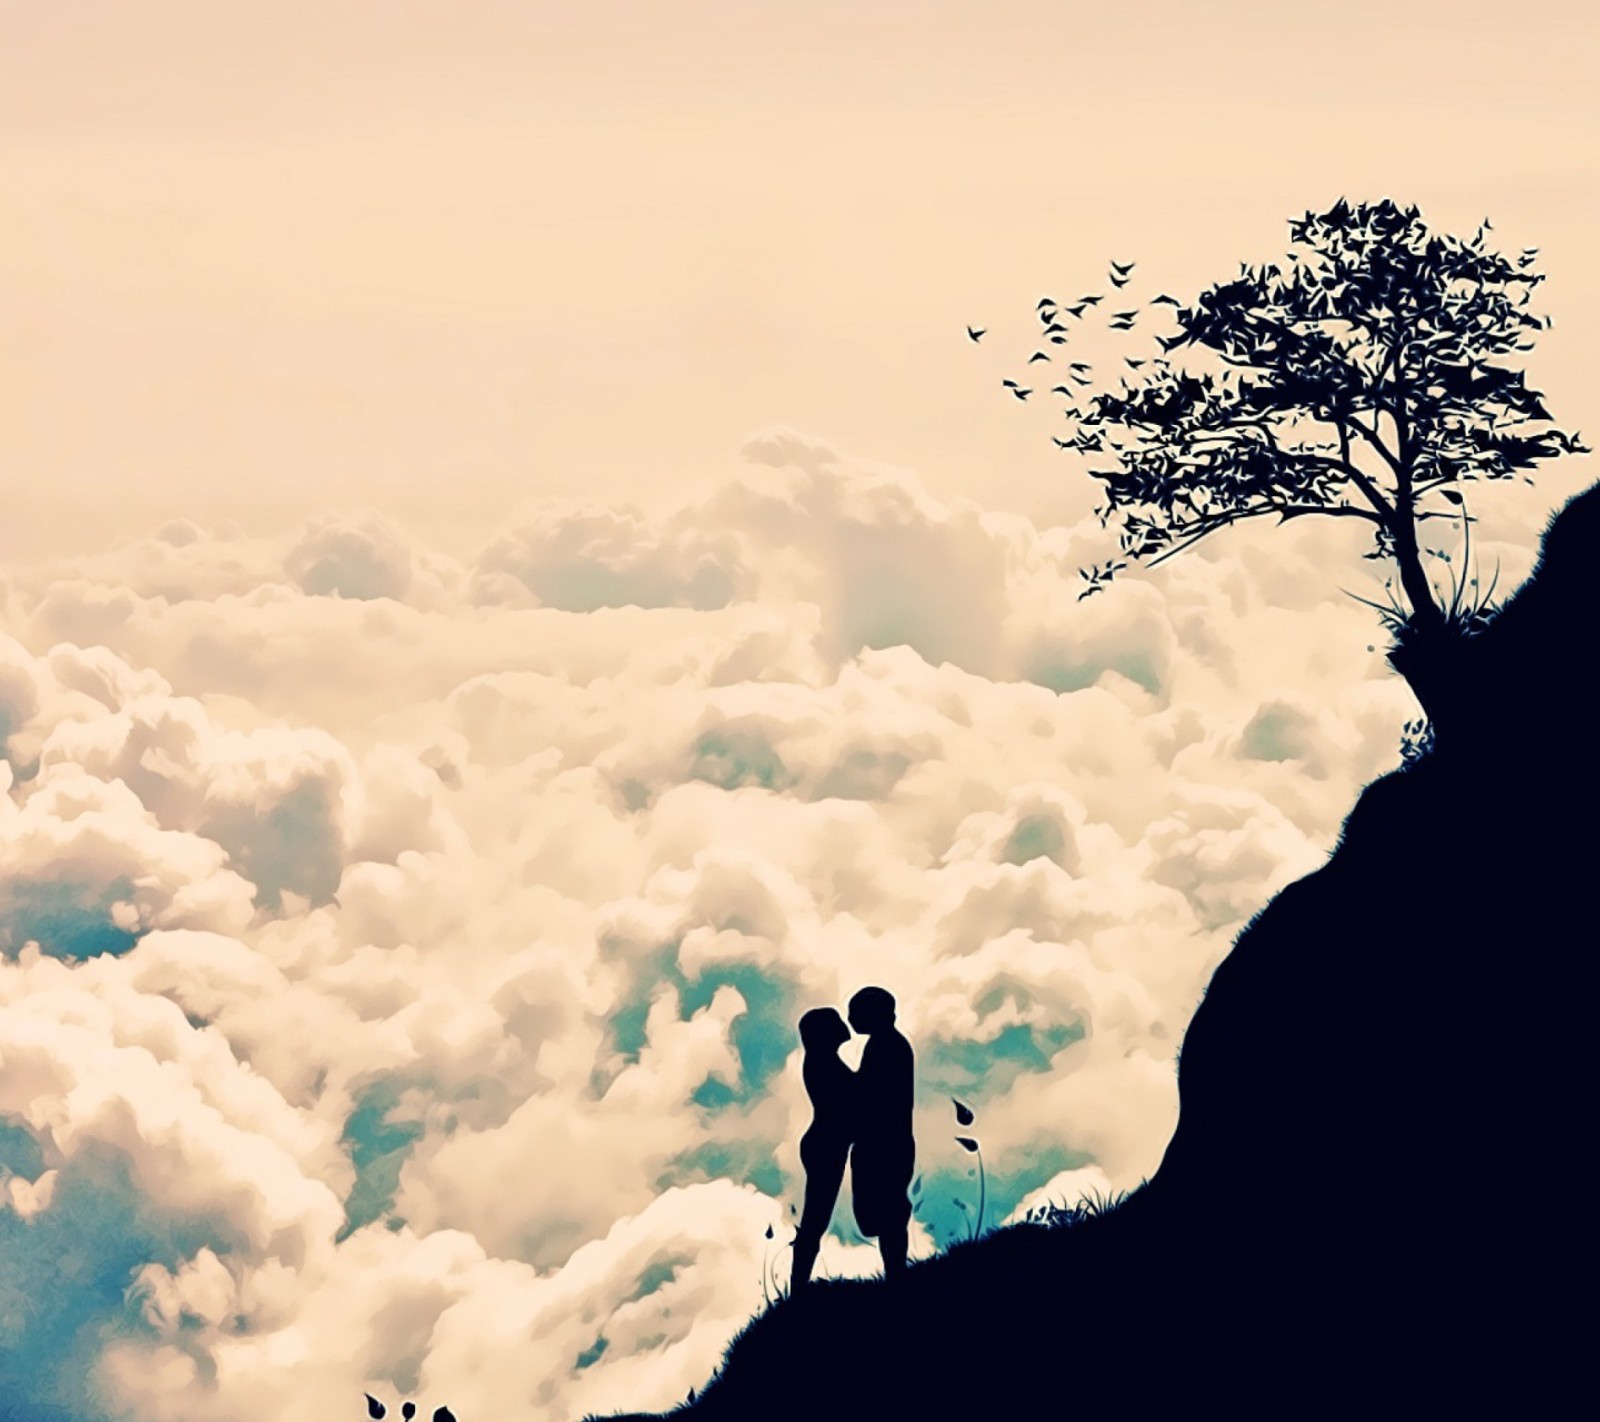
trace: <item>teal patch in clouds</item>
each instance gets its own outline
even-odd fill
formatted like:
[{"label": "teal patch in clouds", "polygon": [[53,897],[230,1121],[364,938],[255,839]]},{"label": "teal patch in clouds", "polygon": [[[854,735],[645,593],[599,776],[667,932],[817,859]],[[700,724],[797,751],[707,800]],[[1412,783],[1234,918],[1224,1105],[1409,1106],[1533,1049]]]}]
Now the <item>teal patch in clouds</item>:
[{"label": "teal patch in clouds", "polygon": [[117,925],[112,916],[114,905],[133,899],[134,885],[130,879],[121,877],[108,881],[70,879],[14,880],[0,885],[0,951],[13,956],[29,941],[37,941],[44,955],[75,961],[109,954],[115,956],[129,952],[140,936]]},{"label": "teal patch in clouds", "polygon": [[1060,865],[1064,865],[1067,849],[1066,835],[1060,823],[1050,815],[1035,815],[1021,819],[1014,828],[1001,853],[1002,862],[1020,866],[1037,858],[1047,858]]},{"label": "teal patch in clouds", "polygon": [[[136,1192],[120,1154],[93,1145],[62,1166],[50,1206],[26,1221],[9,1210],[0,1210],[0,1417],[37,1422],[106,1422],[108,1415],[93,1392],[91,1370],[109,1342],[119,1336],[152,1339],[154,1331],[141,1315],[141,1296],[131,1287],[140,1268],[153,1262],[174,1270],[206,1245],[224,1256],[229,1248],[223,1222],[176,1218]],[[7,1129],[7,1148],[17,1150],[15,1135]]]},{"label": "teal patch in clouds", "polygon": [[367,1089],[348,1118],[340,1139],[349,1149],[357,1179],[345,1202],[346,1222],[339,1235],[341,1240],[357,1229],[380,1218],[391,1208],[398,1186],[399,1174],[416,1140],[424,1133],[419,1122],[395,1121],[388,1118],[398,1102],[401,1088],[392,1080],[384,1080]]},{"label": "teal patch in clouds", "polygon": [[[920,1088],[925,1096],[976,1094],[992,1096],[1003,1094],[1020,1075],[1050,1071],[1055,1054],[1087,1035],[1082,1022],[1035,1025],[1019,1023],[1004,1028],[990,1041],[933,1039],[919,1044],[918,1073]],[[979,1003],[979,1011],[994,1010]]]},{"label": "teal patch in clouds", "polygon": [[634,1288],[623,1302],[629,1304],[650,1296],[675,1279],[679,1270],[690,1266],[694,1261],[686,1256],[672,1256],[655,1260],[642,1271]]},{"label": "teal patch in clouds", "polygon": [[748,1140],[728,1141],[708,1141],[675,1158],[667,1170],[656,1182],[658,1190],[704,1181],[723,1179],[751,1186],[765,1195],[777,1197],[784,1189],[784,1175],[775,1162],[772,1143]]},{"label": "teal patch in clouds", "polygon": [[609,1023],[614,1049],[629,1063],[636,1063],[646,1041],[646,1025],[650,1003],[648,996],[641,995],[625,1003],[612,1014]]},{"label": "teal patch in clouds", "polygon": [[14,1122],[0,1120],[0,1170],[33,1180],[45,1169],[43,1152],[36,1139],[27,1128]]},{"label": "teal patch in clouds", "polygon": [[[751,1101],[763,1091],[797,1046],[795,994],[791,983],[747,962],[719,963],[690,978],[678,965],[679,940],[673,940],[646,956],[629,992],[610,1016],[608,1027],[614,1051],[624,1065],[636,1063],[645,1045],[647,1021],[652,1001],[666,987],[678,993],[681,1021],[708,1007],[720,987],[732,987],[741,995],[746,1008],[730,1025],[730,1041],[739,1062],[739,1080],[731,1083],[712,1076],[693,1092],[692,1103],[710,1112]],[[618,1073],[614,1070],[596,1072],[591,1084],[597,1095],[603,1094]]]},{"label": "teal patch in clouds", "polygon": [[773,790],[786,788],[794,781],[779,755],[758,729],[730,724],[703,733],[695,743],[689,778],[705,781],[726,790],[752,786]]},{"label": "teal patch in clouds", "polygon": [[734,963],[711,967],[692,981],[680,978],[684,1019],[709,1005],[718,988],[730,985],[741,994],[747,1009],[730,1024],[730,1040],[740,1063],[740,1083],[720,1105],[747,1102],[761,1092],[797,1046],[793,990],[787,982],[769,976],[755,965]]}]

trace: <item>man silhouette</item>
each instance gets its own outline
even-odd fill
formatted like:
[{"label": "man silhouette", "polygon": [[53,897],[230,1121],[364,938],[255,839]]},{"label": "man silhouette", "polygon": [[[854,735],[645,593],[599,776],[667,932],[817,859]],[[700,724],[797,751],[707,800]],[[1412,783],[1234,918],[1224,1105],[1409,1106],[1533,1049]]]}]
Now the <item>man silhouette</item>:
[{"label": "man silhouette", "polygon": [[895,1028],[895,1000],[884,988],[872,986],[858,991],[847,1005],[851,1028],[869,1037],[856,1077],[857,1100],[856,1135],[851,1157],[852,1190],[856,1220],[863,1235],[877,1237],[887,1280],[901,1276],[907,1264],[910,1200],[907,1192],[913,1176],[915,1151],[912,1123],[914,1057],[910,1042]]}]

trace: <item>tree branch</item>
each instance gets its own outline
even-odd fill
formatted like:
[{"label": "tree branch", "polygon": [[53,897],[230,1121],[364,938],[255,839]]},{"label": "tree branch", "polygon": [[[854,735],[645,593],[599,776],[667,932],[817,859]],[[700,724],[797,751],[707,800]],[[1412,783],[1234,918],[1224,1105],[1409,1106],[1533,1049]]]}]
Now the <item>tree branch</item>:
[{"label": "tree branch", "polygon": [[1396,474],[1400,475],[1401,463],[1382,441],[1375,428],[1370,430],[1351,414],[1346,413],[1335,418],[1348,422],[1350,428],[1356,431],[1367,443],[1371,445]]},{"label": "tree branch", "polygon": [[1205,526],[1189,534],[1149,561],[1148,566],[1154,567],[1220,529],[1246,519],[1279,513],[1285,519],[1314,513],[1335,516],[1358,517],[1381,525],[1384,521],[1375,514],[1351,505],[1322,506],[1318,505],[1265,505],[1236,511],[1205,520]]}]

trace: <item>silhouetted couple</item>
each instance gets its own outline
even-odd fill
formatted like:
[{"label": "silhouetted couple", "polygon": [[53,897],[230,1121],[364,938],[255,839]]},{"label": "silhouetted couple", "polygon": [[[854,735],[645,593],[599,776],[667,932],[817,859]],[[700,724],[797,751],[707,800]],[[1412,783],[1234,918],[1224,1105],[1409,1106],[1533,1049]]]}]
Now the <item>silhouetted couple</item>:
[{"label": "silhouetted couple", "polygon": [[868,1037],[858,1071],[852,1071],[839,1057],[838,1048],[851,1037],[850,1029],[833,1008],[814,1009],[801,1016],[799,1030],[804,1050],[803,1079],[813,1107],[813,1122],[800,1141],[800,1153],[807,1179],[804,1207],[795,1241],[791,1293],[798,1293],[808,1284],[821,1241],[830,1223],[848,1157],[851,1162],[854,1211],[860,1233],[878,1239],[886,1278],[898,1277],[906,1267],[911,1206],[907,1191],[913,1176],[915,1147],[912,1128],[913,1052],[910,1043],[895,1027],[895,1000],[881,987],[867,987],[856,993],[848,1003],[849,1026]]}]

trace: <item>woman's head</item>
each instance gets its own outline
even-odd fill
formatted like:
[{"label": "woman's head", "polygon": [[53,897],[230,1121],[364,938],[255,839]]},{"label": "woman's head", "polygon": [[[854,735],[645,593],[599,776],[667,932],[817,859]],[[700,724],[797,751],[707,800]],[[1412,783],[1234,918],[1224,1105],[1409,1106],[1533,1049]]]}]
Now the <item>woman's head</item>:
[{"label": "woman's head", "polygon": [[799,1020],[799,1034],[806,1050],[825,1050],[836,1047],[848,1040],[851,1034],[843,1019],[834,1008],[823,1007],[807,1011]]}]

